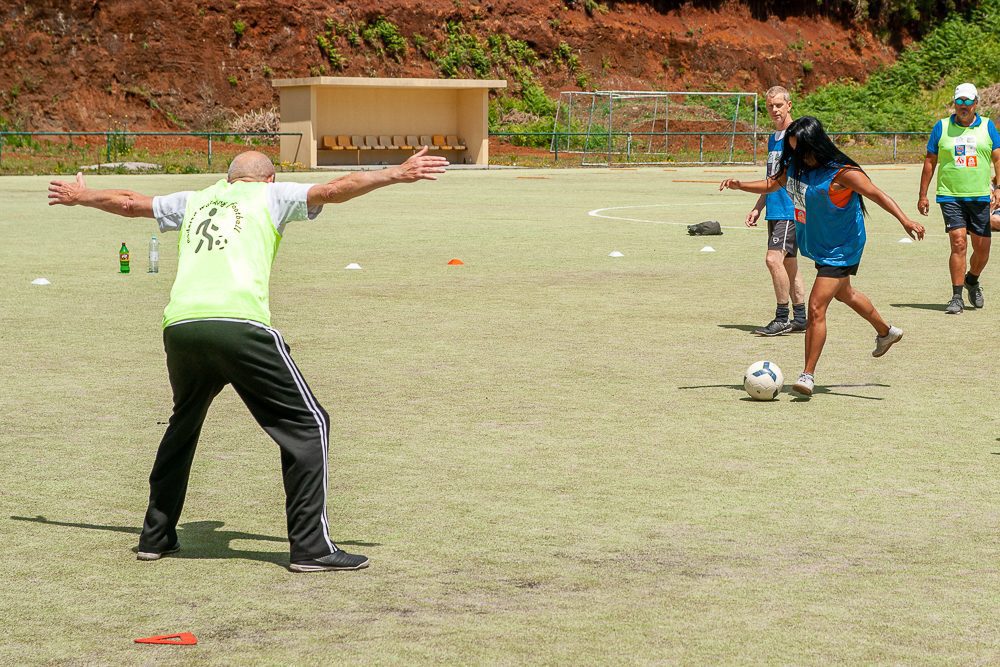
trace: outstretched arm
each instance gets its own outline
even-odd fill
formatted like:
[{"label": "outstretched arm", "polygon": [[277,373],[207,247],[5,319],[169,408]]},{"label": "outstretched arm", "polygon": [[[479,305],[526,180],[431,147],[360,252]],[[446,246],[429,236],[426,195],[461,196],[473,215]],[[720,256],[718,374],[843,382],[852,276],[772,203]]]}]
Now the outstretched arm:
[{"label": "outstretched arm", "polygon": [[308,205],[311,207],[334,203],[342,203],[381,187],[397,183],[407,183],[422,180],[437,180],[437,174],[445,173],[445,168],[449,163],[445,157],[426,155],[428,148],[424,147],[401,164],[377,171],[355,172],[323,184],[313,185],[308,192]]},{"label": "outstretched arm", "polygon": [[86,187],[82,173],[78,172],[74,182],[51,181],[48,190],[49,205],[64,205],[69,206],[80,205],[127,217],[138,217],[153,218],[152,197],[127,190],[95,190]]},{"label": "outstretched arm", "polygon": [[745,182],[735,179],[726,179],[721,182],[719,187],[720,191],[727,189],[734,189],[757,194],[764,195],[778,190],[785,186],[785,174],[782,173],[775,177],[769,177],[762,180],[758,180]]},{"label": "outstretched arm", "polygon": [[844,169],[834,179],[834,183],[850,189],[874,202],[897,219],[904,228],[909,236],[919,240],[923,239],[925,230],[924,226],[908,218],[893,199],[874,184],[866,174],[859,169]]}]

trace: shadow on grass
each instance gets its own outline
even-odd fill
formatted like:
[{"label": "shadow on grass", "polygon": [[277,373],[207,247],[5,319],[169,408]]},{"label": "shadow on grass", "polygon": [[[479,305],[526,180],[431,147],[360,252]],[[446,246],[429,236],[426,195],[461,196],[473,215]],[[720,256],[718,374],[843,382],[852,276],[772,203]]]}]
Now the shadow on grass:
[{"label": "shadow on grass", "polygon": [[[278,552],[235,549],[229,545],[233,540],[249,540],[288,543],[286,538],[235,531],[220,530],[225,522],[217,521],[196,521],[179,524],[177,529],[178,539],[182,547],[180,551],[167,557],[173,558],[204,559],[244,559],[270,563],[285,567],[289,559],[287,551]],[[11,520],[30,522],[53,526],[126,533],[138,535],[141,529],[136,527],[67,522],[50,520],[42,516],[31,517],[11,516]],[[366,546],[381,546],[377,543],[350,541],[337,541],[337,545]]]},{"label": "shadow on grass", "polygon": [[909,308],[942,312],[944,312],[947,306],[946,303],[895,303],[890,305],[891,307],[900,308]]},{"label": "shadow on grass", "polygon": [[719,328],[732,329],[748,332],[752,332],[756,329],[760,328],[763,325],[755,325],[733,324],[719,324]]},{"label": "shadow on grass", "polygon": [[[878,383],[866,383],[862,384],[848,384],[816,386],[813,394],[821,394],[868,400],[881,401],[885,399],[880,397],[867,396],[840,391],[833,391],[833,389],[868,387],[890,387],[890,385]],[[745,390],[742,384],[719,384],[715,385],[683,386],[677,388],[683,390],[693,389],[724,388],[731,389],[743,392]],[[791,391],[789,386],[782,390],[781,394],[787,394],[792,397],[792,402],[808,402],[811,397],[797,394]],[[755,401],[748,396],[744,396],[740,401]]]}]

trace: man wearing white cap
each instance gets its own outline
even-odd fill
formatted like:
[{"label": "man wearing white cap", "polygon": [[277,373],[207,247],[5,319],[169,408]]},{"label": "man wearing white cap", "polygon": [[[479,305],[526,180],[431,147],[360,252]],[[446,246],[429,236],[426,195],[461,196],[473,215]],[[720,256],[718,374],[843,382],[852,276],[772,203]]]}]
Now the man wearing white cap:
[{"label": "man wearing white cap", "polygon": [[[992,120],[980,117],[976,112],[978,104],[978,91],[972,83],[961,83],[954,91],[955,114],[937,122],[930,136],[921,176],[917,208],[925,217],[930,209],[927,193],[931,178],[941,155],[941,163],[937,178],[936,202],[940,204],[950,243],[949,265],[953,292],[945,313],[958,314],[964,312],[963,287],[967,290],[971,306],[982,309],[984,300],[979,278],[989,259],[991,239],[990,211],[1000,205],[996,189],[1000,180],[1000,134]],[[973,251],[967,267],[966,261],[968,236],[970,232]],[[991,161],[995,175],[991,184]]]}]

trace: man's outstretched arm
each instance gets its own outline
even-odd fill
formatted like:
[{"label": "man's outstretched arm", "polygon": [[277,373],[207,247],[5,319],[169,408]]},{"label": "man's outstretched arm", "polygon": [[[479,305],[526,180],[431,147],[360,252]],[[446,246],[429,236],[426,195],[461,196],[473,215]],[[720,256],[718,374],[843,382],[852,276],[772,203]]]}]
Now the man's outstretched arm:
[{"label": "man's outstretched arm", "polygon": [[445,168],[449,163],[445,157],[426,155],[428,148],[424,147],[401,164],[377,171],[355,172],[324,184],[318,184],[311,187],[308,192],[308,203],[310,207],[334,203],[342,203],[381,187],[397,183],[406,183],[421,180],[437,180],[437,174],[445,173]]},{"label": "man's outstretched arm", "polygon": [[138,217],[153,218],[153,197],[127,190],[95,190],[86,187],[82,173],[77,172],[75,182],[51,181],[48,190],[49,205],[86,206],[126,217]]}]

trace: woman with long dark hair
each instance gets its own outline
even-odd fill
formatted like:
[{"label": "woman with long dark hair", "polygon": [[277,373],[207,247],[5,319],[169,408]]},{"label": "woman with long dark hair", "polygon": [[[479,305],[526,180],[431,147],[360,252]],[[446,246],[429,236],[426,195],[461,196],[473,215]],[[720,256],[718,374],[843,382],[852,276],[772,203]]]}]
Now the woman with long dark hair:
[{"label": "woman with long dark hair", "polygon": [[807,396],[813,394],[815,369],[827,337],[826,312],[833,298],[845,303],[875,328],[877,335],[872,356],[879,357],[903,337],[903,331],[885,321],[865,294],[853,288],[850,277],[857,274],[866,239],[864,221],[867,210],[863,198],[870,199],[897,219],[911,238],[923,239],[925,228],[906,216],[895,201],[873,183],[857,163],[835,146],[817,119],[807,116],[795,120],[787,129],[779,173],[774,177],[748,182],[728,178],[720,184],[720,190],[735,189],[758,194],[773,192],[783,187],[788,191],[795,207],[797,241],[802,254],[816,262],[817,276],[810,293],[805,344],[805,366],[792,390]]}]

